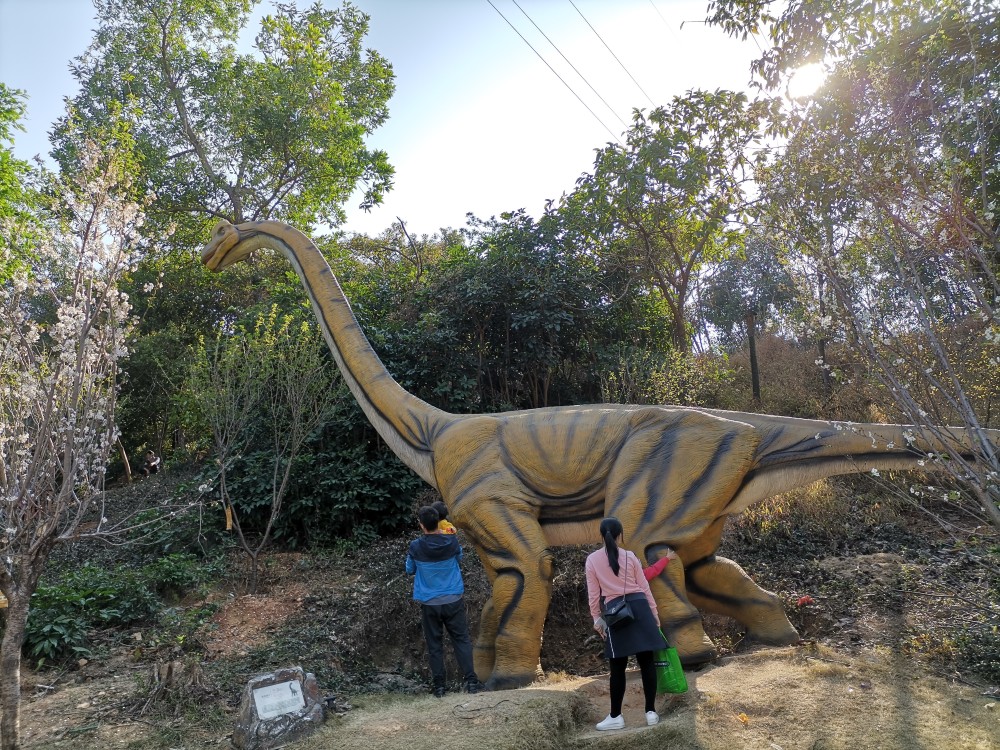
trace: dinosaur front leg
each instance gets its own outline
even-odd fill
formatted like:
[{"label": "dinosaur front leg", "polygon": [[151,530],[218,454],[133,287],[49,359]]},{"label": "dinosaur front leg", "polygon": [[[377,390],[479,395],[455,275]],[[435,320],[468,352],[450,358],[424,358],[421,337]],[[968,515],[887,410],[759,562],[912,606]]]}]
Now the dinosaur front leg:
[{"label": "dinosaur front leg", "polygon": [[492,675],[495,665],[495,644],[498,626],[498,622],[493,604],[492,597],[489,597],[483,607],[480,622],[479,633],[474,645],[474,667],[477,675]]},{"label": "dinosaur front leg", "polygon": [[503,689],[523,686],[535,680],[539,661],[542,629],[551,597],[553,562],[535,515],[527,505],[520,507],[508,504],[494,507],[490,513],[483,510],[487,503],[476,503],[478,511],[474,520],[462,525],[475,543],[485,567],[494,572],[492,596],[485,606],[475,653],[477,674],[482,678],[489,674],[486,683],[488,689]]}]

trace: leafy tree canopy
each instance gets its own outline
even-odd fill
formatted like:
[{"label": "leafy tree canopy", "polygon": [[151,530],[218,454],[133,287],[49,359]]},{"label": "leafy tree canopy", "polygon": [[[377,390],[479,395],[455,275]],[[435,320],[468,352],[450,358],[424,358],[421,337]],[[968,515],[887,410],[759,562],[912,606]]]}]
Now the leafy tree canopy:
[{"label": "leafy tree canopy", "polygon": [[[237,42],[256,0],[96,0],[98,27],[92,46],[72,66],[82,91],[71,103],[78,117],[63,120],[56,134],[57,156],[68,167],[73,129],[101,127],[116,102],[122,104],[135,122],[134,132],[143,158],[144,183],[160,197],[156,209],[161,227],[171,221],[180,223],[181,239],[191,246],[201,243],[206,215],[235,222],[266,219],[284,220],[308,230],[319,222],[338,224],[343,218],[342,206],[360,181],[366,186],[362,205],[376,205],[391,186],[392,169],[384,152],[367,148],[364,138],[388,118],[387,103],[394,91],[392,67],[381,55],[362,48],[369,17],[348,3],[331,11],[318,2],[301,11],[293,4],[276,4],[274,13],[263,18],[251,55],[240,53]],[[184,218],[197,218],[186,232]]]},{"label": "leafy tree canopy", "polygon": [[27,185],[32,169],[28,163],[15,158],[12,153],[14,130],[24,130],[20,123],[25,111],[23,92],[10,88],[0,81],[0,282],[7,280],[16,270],[23,268],[26,254],[30,254],[35,223],[31,209],[35,201],[34,192]]}]

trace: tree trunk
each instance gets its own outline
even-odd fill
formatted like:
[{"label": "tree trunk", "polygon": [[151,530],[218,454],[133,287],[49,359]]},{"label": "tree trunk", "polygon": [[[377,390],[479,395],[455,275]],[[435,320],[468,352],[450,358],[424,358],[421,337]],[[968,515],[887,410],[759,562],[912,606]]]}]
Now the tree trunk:
[{"label": "tree trunk", "polygon": [[120,437],[116,442],[124,467],[127,484],[132,482],[132,474],[130,464],[127,453],[122,443]]},{"label": "tree trunk", "polygon": [[5,611],[6,617],[4,635],[0,645],[0,750],[15,750],[19,747],[20,697],[20,673],[21,651],[24,642],[30,597],[18,591],[12,591],[8,607]]},{"label": "tree trunk", "polygon": [[761,404],[760,378],[757,354],[755,332],[756,325],[755,320],[755,314],[751,312],[747,314],[746,318],[751,374],[753,402],[756,405]]}]

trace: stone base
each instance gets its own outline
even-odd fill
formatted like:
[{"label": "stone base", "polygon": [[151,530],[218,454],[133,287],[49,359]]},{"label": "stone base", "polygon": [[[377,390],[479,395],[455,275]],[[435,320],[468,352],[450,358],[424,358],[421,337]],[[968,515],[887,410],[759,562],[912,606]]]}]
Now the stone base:
[{"label": "stone base", "polygon": [[320,698],[316,681],[313,673],[305,673],[301,667],[282,668],[272,673],[256,676],[249,681],[244,691],[239,713],[232,737],[233,746],[242,750],[270,750],[306,736],[323,723],[325,718],[324,705]]}]

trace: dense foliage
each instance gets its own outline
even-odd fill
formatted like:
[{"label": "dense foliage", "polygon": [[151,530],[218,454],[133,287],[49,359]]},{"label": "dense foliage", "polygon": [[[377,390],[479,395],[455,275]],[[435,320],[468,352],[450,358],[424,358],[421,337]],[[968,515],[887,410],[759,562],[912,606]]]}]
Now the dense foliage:
[{"label": "dense foliage", "polygon": [[[273,415],[265,408],[248,411],[241,448],[222,456],[205,411],[215,385],[189,377],[208,340],[224,341],[271,313],[299,321],[312,318],[299,281],[281,258],[259,257],[222,277],[205,274],[196,257],[212,220],[283,219],[313,233],[338,276],[365,333],[395,379],[423,400],[453,412],[486,412],[608,400],[770,410],[785,414],[994,427],[998,424],[997,187],[998,18],[987,3],[793,2],[780,9],[766,0],[720,0],[711,4],[708,19],[735,34],[765,33],[772,45],[755,65],[758,92],[692,91],[634,116],[621,143],[598,148],[592,170],[538,219],[521,210],[470,220],[467,227],[416,238],[398,224],[376,237],[344,236],[335,230],[343,203],[359,184],[370,204],[391,186],[388,156],[366,146],[366,137],[385,120],[394,84],[390,63],[364,45],[369,18],[354,7],[276,5],[260,25],[252,53],[239,52],[235,41],[255,3],[250,0],[99,0],[95,41],[73,68],[82,88],[53,138],[62,170],[74,172],[80,133],[107,132],[116,120],[130,121],[136,142],[135,185],[155,189],[142,242],[123,281],[138,316],[118,409],[124,459],[152,447],[171,463],[200,465],[205,502],[227,503],[216,484],[223,469],[237,518],[283,545],[330,544],[384,534],[404,526],[422,485],[386,448],[338,380],[333,409],[274,479]],[[996,508],[997,458],[983,442],[981,464],[954,466],[976,519]],[[809,101],[791,102],[778,94],[796,66],[824,58],[828,83]],[[21,109],[18,93],[0,89],[1,135],[8,140]],[[28,193],[0,193],[0,211],[24,210]],[[275,346],[256,348],[262,374],[281,359]],[[280,483],[284,510],[271,513]]]}]

